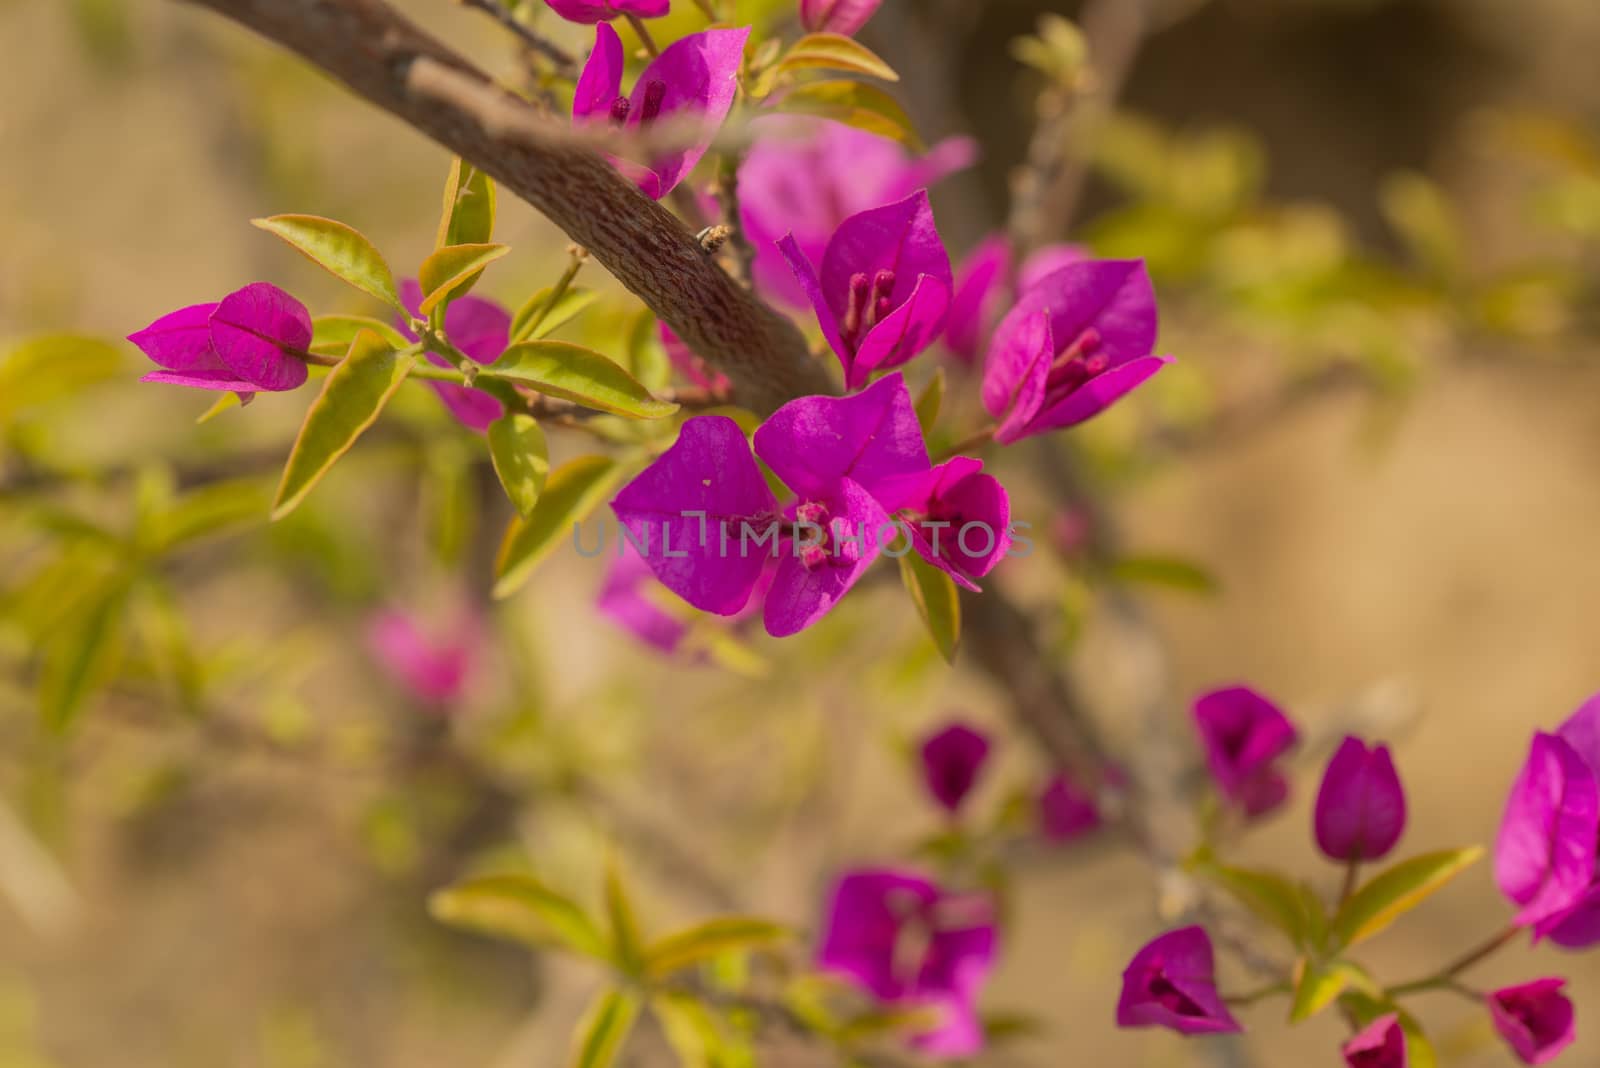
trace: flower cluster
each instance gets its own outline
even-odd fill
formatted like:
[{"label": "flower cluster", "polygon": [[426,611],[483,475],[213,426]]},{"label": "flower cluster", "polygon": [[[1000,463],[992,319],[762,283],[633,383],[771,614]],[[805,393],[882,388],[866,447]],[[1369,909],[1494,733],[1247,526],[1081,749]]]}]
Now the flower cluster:
[{"label": "flower cluster", "polygon": [[[1600,886],[1595,869],[1600,827],[1600,695],[1595,695],[1553,733],[1538,732],[1511,791],[1494,853],[1496,880],[1517,911],[1511,927],[1429,977],[1386,987],[1360,972],[1358,988],[1342,996],[1343,982],[1331,990],[1357,1028],[1340,1049],[1349,1068],[1406,1068],[1424,1036],[1398,999],[1423,990],[1448,989],[1474,998],[1508,1048],[1526,1065],[1544,1064],[1559,1056],[1575,1039],[1575,1011],[1562,979],[1548,976],[1480,993],[1462,984],[1461,974],[1528,928],[1535,942],[1546,938],[1569,949],[1600,943]],[[1398,844],[1408,819],[1405,793],[1388,747],[1346,736],[1328,760],[1315,801],[1311,827],[1320,852],[1347,867],[1347,882],[1331,925],[1298,937],[1311,950],[1290,981],[1264,992],[1295,992],[1298,1012],[1306,1003],[1305,977],[1315,974],[1317,954],[1334,953],[1370,932],[1346,917],[1366,918],[1375,907],[1401,912],[1437,885],[1439,875],[1482,851],[1447,852],[1402,861],[1362,887],[1355,883],[1360,864],[1386,857]],[[1219,993],[1213,944],[1204,928],[1192,926],[1162,934],[1138,951],[1125,971],[1116,1020],[1123,1027],[1159,1026],[1190,1035],[1243,1030],[1233,1010],[1262,995],[1230,998]],[[1195,703],[1195,714],[1218,795],[1250,819],[1281,805],[1288,791],[1282,772],[1273,763],[1294,744],[1297,731],[1279,709],[1256,692],[1238,686],[1204,695]],[[1226,868],[1232,886],[1254,892],[1273,885],[1271,874]],[[1299,907],[1320,910],[1321,904],[1309,900]],[[1208,846],[1199,867],[1212,864]]]},{"label": "flower cluster", "polygon": [[[676,443],[618,494],[611,505],[623,529],[663,584],[696,608],[724,616],[743,611],[771,558],[777,561],[762,613],[769,635],[794,635],[824,616],[906,529],[914,530],[910,547],[966,585],[989,571],[1003,555],[1010,538],[1009,504],[1005,492],[975,459],[932,465],[903,379],[891,374],[851,397],[805,397],[782,407],[756,431],[752,445],[732,418],[704,415],[685,422]],[[791,493],[781,505],[755,461],[759,456]]]}]

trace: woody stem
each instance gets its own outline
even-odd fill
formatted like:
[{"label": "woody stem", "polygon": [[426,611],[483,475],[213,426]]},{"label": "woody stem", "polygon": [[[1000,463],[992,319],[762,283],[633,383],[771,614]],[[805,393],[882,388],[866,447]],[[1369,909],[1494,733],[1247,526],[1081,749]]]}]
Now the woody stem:
[{"label": "woody stem", "polygon": [[1512,924],[1481,945],[1429,976],[1390,987],[1388,992],[1393,996],[1433,989],[1458,987],[1454,981],[1459,975],[1492,955],[1508,944],[1522,932],[1522,926]]}]

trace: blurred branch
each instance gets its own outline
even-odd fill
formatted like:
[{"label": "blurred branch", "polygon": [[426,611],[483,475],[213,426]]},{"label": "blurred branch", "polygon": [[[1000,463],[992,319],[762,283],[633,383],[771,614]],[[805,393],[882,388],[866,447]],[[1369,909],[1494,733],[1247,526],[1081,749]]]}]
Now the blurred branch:
[{"label": "blurred branch", "polygon": [[546,57],[556,66],[557,72],[565,76],[571,76],[577,72],[577,63],[574,56],[517,19],[513,11],[498,0],[458,0],[462,5],[486,13],[519,39],[528,48]]},{"label": "blurred branch", "polygon": [[1097,115],[1107,113],[1119,97],[1149,27],[1151,0],[1088,0],[1079,20],[1087,42],[1093,79],[1089,93],[1080,93],[1067,84],[1052,84],[1039,96],[1036,122],[1025,162],[1014,177],[1012,205],[1007,228],[1018,250],[1025,251],[1065,237],[1087,181],[1089,167],[1088,154],[1073,149],[1072,135]]},{"label": "blurred branch", "polygon": [[[292,50],[354,91],[470,162],[542,212],[601,263],[711,365],[727,374],[748,405],[764,415],[794,396],[835,391],[825,367],[810,356],[803,336],[789,321],[761,303],[723,271],[676,216],[638,192],[597,152],[533,134],[542,117],[533,106],[495,87],[487,75],[410,22],[382,0],[188,0],[215,11]],[[435,90],[447,82],[475,92],[479,107],[469,107],[461,90],[447,97],[418,90],[413,75]],[[520,133],[514,141],[505,134],[514,125]]]}]

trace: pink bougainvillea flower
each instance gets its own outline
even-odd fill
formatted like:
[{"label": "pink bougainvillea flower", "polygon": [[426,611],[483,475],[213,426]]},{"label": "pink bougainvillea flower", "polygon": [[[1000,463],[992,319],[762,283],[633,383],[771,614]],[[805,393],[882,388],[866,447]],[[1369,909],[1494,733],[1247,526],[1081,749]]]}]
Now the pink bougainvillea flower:
[{"label": "pink bougainvillea flower", "polygon": [[1007,307],[1019,293],[1031,289],[1043,278],[1065,266],[1090,259],[1087,251],[1080,246],[1060,244],[1043,247],[1029,256],[1018,270],[1013,267],[1014,253],[1009,238],[995,234],[978,244],[956,272],[950,313],[945,335],[946,346],[965,363],[972,363],[983,350],[1003,308]]},{"label": "pink bougainvillea flower", "polygon": [[[677,605],[678,599],[661,585],[648,562],[630,540],[623,538],[597,598],[596,607],[600,614],[645,644],[670,657],[690,648],[691,622],[686,616],[688,609]],[[775,565],[765,559],[763,569],[744,608],[727,617],[729,624],[742,625],[756,613],[775,572]],[[694,648],[690,659],[698,663],[707,659],[704,648]]]},{"label": "pink bougainvillea flower", "polygon": [[1163,934],[1144,946],[1125,969],[1116,1017],[1119,1028],[1164,1027],[1186,1035],[1238,1032],[1243,1030],[1230,1013],[1216,987],[1214,953],[1210,938],[1202,927],[1190,926]]},{"label": "pink bougainvillea flower", "polygon": [[994,439],[1002,444],[1083,422],[1099,413],[1154,375],[1170,358],[1151,355],[1158,328],[1154,292],[1142,260],[1106,260],[1071,263],[1038,280],[997,327],[988,348],[982,390],[983,404],[1000,421]]},{"label": "pink bougainvillea flower", "polygon": [[779,508],[737,423],[724,416],[707,415],[686,421],[675,444],[627,485],[611,503],[614,513],[659,580],[692,606],[718,615],[734,615],[745,607],[760,580],[764,561],[762,551],[740,535],[742,522],[759,533],[777,519]]},{"label": "pink bougainvillea flower", "polygon": [[844,875],[834,888],[817,957],[819,969],[849,979],[889,1006],[938,1010],[942,1015],[941,1025],[913,1040],[926,1054],[942,1057],[968,1056],[981,1049],[984,1035],[975,1009],[978,992],[992,968],[997,951],[993,903],[981,896],[951,894],[915,874],[890,870],[859,870]]},{"label": "pink bougainvillea flower", "polygon": [[548,6],[559,16],[570,21],[583,24],[606,22],[623,15],[631,15],[641,18],[656,18],[668,15],[671,0],[545,0]]},{"label": "pink bougainvillea flower", "polygon": [[1094,796],[1075,782],[1066,773],[1058,773],[1050,778],[1037,800],[1037,811],[1040,831],[1046,840],[1059,844],[1070,842],[1099,828],[1102,821]]},{"label": "pink bougainvillea flower", "polygon": [[752,440],[757,454],[799,499],[789,511],[809,535],[798,551],[782,553],[765,606],[764,619],[768,633],[776,637],[794,634],[818,621],[842,598],[899,532],[877,495],[896,478],[928,470],[929,460],[911,399],[900,374],[886,376],[861,393],[841,398],[821,396],[800,398],[783,406],[756,431]]},{"label": "pink bougainvillea flower", "polygon": [[675,369],[693,384],[719,394],[725,393],[731,389],[731,382],[724,374],[709,367],[704,360],[673,332],[665,322],[659,322],[659,336],[669,361]]},{"label": "pink bougainvillea flower", "polygon": [[1487,995],[1488,1009],[1495,1028],[1520,1060],[1526,1065],[1541,1065],[1553,1059],[1575,1040],[1575,1011],[1572,1003],[1562,992],[1566,980],[1559,978],[1545,978],[1496,990]]},{"label": "pink bougainvillea flower", "polygon": [[1600,786],[1593,771],[1563,738],[1541,732],[1534,736],[1526,762],[1512,788],[1495,845],[1494,867],[1497,883],[1506,897],[1521,908],[1515,922],[1534,927],[1536,937],[1559,925],[1584,898],[1595,877],[1597,840],[1600,836]]},{"label": "pink bougainvillea flower", "polygon": [[168,314],[127,338],[163,369],[145,375],[142,381],[161,382],[195,388],[233,391],[245,396],[260,391],[274,392],[295,389],[306,381],[308,372],[304,356],[312,338],[311,318],[303,304],[272,284],[258,282],[241,287],[219,302],[193,305]]},{"label": "pink bougainvillea flower", "polygon": [[975,579],[985,576],[1007,555],[1011,544],[1009,495],[996,478],[982,473],[982,460],[958,456],[929,470],[889,480],[877,494],[887,508],[899,518],[920,556],[949,573],[959,585],[977,591]]},{"label": "pink bougainvillea flower", "polygon": [[849,36],[855,34],[876,12],[883,0],[800,0],[800,15],[802,23],[810,33],[825,32]]},{"label": "pink bougainvillea flower", "polygon": [[1406,1068],[1408,1061],[1406,1039],[1397,1014],[1387,1014],[1376,1019],[1345,1043],[1341,1050],[1348,1068]]},{"label": "pink bougainvillea flower", "polygon": [[[1573,904],[1533,924],[1535,938],[1549,937],[1551,941],[1576,951],[1600,943],[1600,860],[1596,862],[1593,877]],[[1566,743],[1582,765],[1595,775],[1595,782],[1600,783],[1600,693],[1582,704],[1556,731],[1554,736]],[[1574,794],[1557,806],[1558,814],[1552,826],[1552,835],[1566,835],[1565,847],[1552,843],[1552,855],[1569,854],[1581,855],[1587,852],[1582,845],[1582,827],[1587,827],[1587,820],[1580,817],[1574,828],[1569,824],[1582,808],[1582,799],[1587,798],[1587,789],[1579,780],[1578,764],[1567,758],[1563,763],[1574,780]],[[1570,896],[1570,888],[1552,894],[1552,904]],[[1572,857],[1568,861],[1568,879],[1576,878]],[[1578,807],[1567,802],[1578,801]]]},{"label": "pink bougainvillea flower", "polygon": [[964,137],[942,141],[923,157],[911,157],[899,143],[831,120],[770,116],[758,119],[751,125],[758,136],[739,169],[740,223],[755,253],[753,274],[756,285],[767,298],[803,308],[809,299],[776,245],[787,233],[810,264],[822,263],[830,239],[847,219],[866,210],[894,203],[970,165],[976,157],[976,143]]},{"label": "pink bougainvillea flower", "polygon": [[842,224],[826,246],[819,275],[791,233],[777,245],[810,299],[825,337],[843,365],[848,389],[860,389],[874,371],[904,364],[930,345],[944,328],[951,294],[951,268],[924,189],[900,201],[853,215]]},{"label": "pink bougainvillea flower", "polygon": [[920,748],[924,784],[935,801],[953,815],[957,812],[975,784],[989,754],[990,744],[985,734],[964,723],[954,722],[927,737]]},{"label": "pink bougainvillea flower", "polygon": [[[508,347],[512,317],[507,310],[494,301],[469,295],[455,298],[445,311],[444,331],[453,346],[476,363],[486,365],[496,362]],[[456,418],[471,429],[482,432],[503,414],[503,407],[497,399],[483,391],[452,383],[429,381],[430,385]],[[400,285],[402,301],[413,316],[419,317],[423,293],[418,282],[407,278]],[[394,321],[403,334],[413,341],[418,340],[408,321],[397,315]],[[444,355],[429,351],[425,354],[430,362],[441,367],[452,366]]]},{"label": "pink bougainvillea flower", "polygon": [[1248,817],[1261,816],[1279,805],[1287,797],[1287,782],[1275,763],[1297,740],[1296,728],[1278,707],[1254,690],[1241,686],[1221,689],[1199,696],[1192,709],[1202,740],[1209,769],[1222,797],[1240,806]]},{"label": "pink bougainvillea flower", "polygon": [[613,156],[611,161],[648,196],[658,200],[670,193],[703,157],[730,110],[737,90],[737,77],[749,28],[705,30],[669,44],[641,73],[630,95],[621,93],[626,55],[620,38],[607,22],[596,26],[596,44],[576,84],[573,111],[574,120],[580,124],[607,123],[632,132],[669,119],[699,127],[688,145],[673,151],[663,151],[643,164]]},{"label": "pink bougainvillea flower", "polygon": [[665,654],[676,653],[689,631],[687,622],[651,595],[652,588],[659,585],[648,562],[630,542],[623,540],[617,556],[608,571],[597,600],[597,609],[601,614],[646,644]]},{"label": "pink bougainvillea flower", "polygon": [[479,636],[476,625],[469,622],[460,624],[452,635],[442,638],[429,633],[413,615],[388,610],[373,617],[368,628],[368,645],[376,659],[422,703],[441,707],[456,703],[464,694],[474,667]]},{"label": "pink bougainvillea flower", "polygon": [[1314,812],[1314,832],[1320,850],[1331,859],[1342,861],[1376,860],[1388,854],[1397,843],[1406,825],[1406,798],[1387,745],[1368,746],[1359,739],[1347,736],[1328,763],[1318,794]]}]

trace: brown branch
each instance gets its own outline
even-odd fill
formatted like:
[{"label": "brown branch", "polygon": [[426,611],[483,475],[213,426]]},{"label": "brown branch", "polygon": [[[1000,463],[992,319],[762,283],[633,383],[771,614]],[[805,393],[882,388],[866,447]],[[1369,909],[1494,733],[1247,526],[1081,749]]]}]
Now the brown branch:
[{"label": "brown branch", "polygon": [[519,106],[537,118],[534,109],[495,89],[488,76],[397,13],[383,0],[189,0],[220,13],[295,52],[360,95],[480,168],[552,220],[656,313],[697,353],[731,379],[743,402],[764,415],[794,396],[836,392],[824,366],[810,356],[799,330],[731,279],[700,247],[692,233],[666,209],[642,196],[596,152],[567,144],[533,145],[531,136],[511,141],[484,127],[479,115],[455,102],[414,92],[410,83],[413,70],[423,59],[499,96],[506,111]]}]

